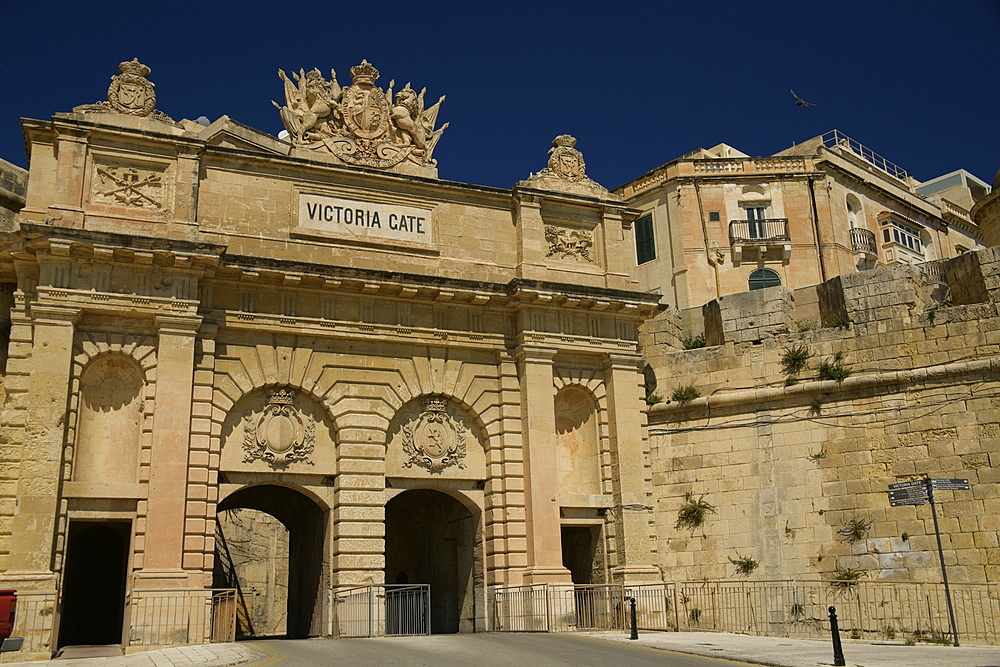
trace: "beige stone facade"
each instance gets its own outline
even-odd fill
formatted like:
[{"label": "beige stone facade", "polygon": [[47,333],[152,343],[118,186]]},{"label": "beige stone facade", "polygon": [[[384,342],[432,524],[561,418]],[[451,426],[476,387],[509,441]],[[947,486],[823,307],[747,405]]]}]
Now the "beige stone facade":
[{"label": "beige stone facade", "polygon": [[[217,598],[236,589],[234,616],[241,635],[330,636],[352,623],[343,601],[356,587],[430,585],[431,631],[487,630],[496,588],[526,585],[554,605],[557,628],[579,628],[583,620],[572,588],[540,584],[658,583],[654,595],[665,605],[664,582],[733,577],[734,560],[753,559],[756,578],[831,578],[848,569],[882,581],[936,581],[927,507],[888,508],[886,485],[923,476],[969,478],[973,490],[940,498],[946,555],[956,582],[996,582],[999,442],[997,249],[966,253],[997,230],[996,196],[962,174],[919,184],[849,142],[817,139],[775,156],[753,159],[725,146],[688,155],[611,192],[589,178],[575,138],[561,134],[524,165],[530,176],[507,190],[439,180],[433,150],[448,126],[420,92],[379,88],[379,72],[366,61],[351,69],[350,86],[317,71],[280,74],[286,132],[275,138],[224,116],[213,122],[176,121],[157,111],[148,67],[122,62],[104,101],[24,124],[31,168],[0,164],[0,318],[3,406],[0,416],[0,587],[16,588],[27,657],[48,657],[59,645],[118,642],[131,648],[209,641],[220,616]],[[655,257],[636,267],[636,228],[645,216]],[[774,270],[782,285],[748,292],[752,271]],[[679,511],[701,500],[703,521],[678,522]],[[683,338],[702,333],[707,347],[684,350]],[[896,228],[916,230],[911,246],[892,235]],[[806,358],[789,372],[791,350]]]},{"label": "beige stone facade", "polygon": [[[640,292],[630,275],[632,210],[587,177],[575,142],[562,137],[545,173],[507,190],[437,180],[429,152],[441,134],[422,101],[376,88],[370,69],[352,70],[355,86],[299,99],[292,83],[282,115],[294,136],[281,141],[224,117],[208,125],[170,119],[156,111],[146,67],[124,62],[104,102],[23,124],[31,159],[25,205],[7,224],[0,273],[6,295],[10,353],[3,378],[0,581],[37,606],[38,625],[28,643],[36,656],[71,642],[153,644],[195,640],[193,635],[159,637],[137,609],[161,592],[209,589],[231,583],[215,566],[236,563],[217,518],[220,512],[264,511],[287,529],[287,632],[294,635],[328,635],[335,630],[330,592],[352,586],[410,581],[432,584],[437,631],[484,629],[486,586],[523,583],[658,580],[649,514],[608,511],[620,505],[648,505],[649,482],[637,326],[656,309],[658,297]],[[98,577],[111,582],[110,607],[97,615],[80,609]],[[544,146],[525,174],[545,166]],[[88,619],[102,613],[113,620],[99,628]]]},{"label": "beige stone facade", "polygon": [[701,334],[700,307],[712,299],[775,283],[796,290],[812,287],[833,277],[898,263],[919,263],[952,257],[983,245],[969,209],[989,191],[989,186],[961,170],[923,184],[863,145],[835,130],[770,156],[751,157],[727,145],[698,150],[666,164],[615,190],[641,213],[634,230],[639,255],[636,276],[643,288],[660,292],[667,303],[684,311],[687,335]]}]

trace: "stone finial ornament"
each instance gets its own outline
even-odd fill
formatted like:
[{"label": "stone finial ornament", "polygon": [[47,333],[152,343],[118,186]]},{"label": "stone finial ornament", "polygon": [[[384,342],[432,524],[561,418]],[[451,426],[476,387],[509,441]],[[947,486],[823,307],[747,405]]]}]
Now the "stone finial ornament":
[{"label": "stone finial ornament", "polygon": [[173,119],[156,109],[155,85],[147,79],[151,71],[149,67],[135,59],[119,63],[119,74],[112,76],[108,92],[108,101],[74,107],[73,112],[92,113],[115,113],[149,118],[174,125],[178,125]]},{"label": "stone finial ornament", "polygon": [[546,168],[531,176],[525,183],[530,186],[541,189],[554,190],[604,198],[616,198],[605,188],[586,176],[586,166],[582,152],[575,148],[577,139],[565,133],[553,139]]},{"label": "stone finial ornament", "polygon": [[335,70],[331,70],[331,78],[328,82],[319,70],[293,72],[294,83],[281,69],[277,73],[284,83],[285,105],[271,102],[278,108],[293,147],[330,153],[343,163],[388,170],[401,164],[410,164],[422,167],[433,167],[436,163],[432,156],[435,147],[448,124],[435,128],[443,96],[429,108],[424,107],[425,88],[418,93],[407,83],[397,94],[393,94],[393,80],[385,91],[375,85],[381,73],[364,59],[361,64],[351,68],[352,85],[342,88],[338,82]]}]

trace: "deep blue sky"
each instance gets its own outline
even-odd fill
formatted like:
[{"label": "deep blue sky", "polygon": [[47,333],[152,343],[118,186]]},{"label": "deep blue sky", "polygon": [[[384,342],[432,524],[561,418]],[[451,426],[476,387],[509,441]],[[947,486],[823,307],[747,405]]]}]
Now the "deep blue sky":
[{"label": "deep blue sky", "polygon": [[[436,151],[441,178],[506,188],[544,166],[551,139],[562,132],[577,136],[592,178],[613,188],[691,150],[726,142],[752,155],[767,155],[836,127],[924,180],[961,167],[990,182],[1000,165],[1000,0],[872,0],[841,2],[593,2],[557,3],[395,2],[141,2],[0,0],[0,25],[5,26],[0,58],[6,82],[0,100],[0,157],[24,166],[26,159],[18,117],[44,118],[77,105],[103,100],[119,61],[137,58],[151,67],[160,109],[175,118],[225,115],[275,135],[282,127],[271,100],[281,101],[282,87],[275,70],[336,69],[342,84],[350,83],[349,68],[365,57],[381,71],[383,88],[390,79],[428,88],[428,100],[447,94],[439,120],[451,122]],[[789,88],[818,107],[795,107]]]}]

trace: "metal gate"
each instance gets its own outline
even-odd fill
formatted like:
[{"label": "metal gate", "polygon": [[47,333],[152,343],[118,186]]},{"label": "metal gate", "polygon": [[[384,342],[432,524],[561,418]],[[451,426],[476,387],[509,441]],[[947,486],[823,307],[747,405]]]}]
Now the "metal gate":
[{"label": "metal gate", "polygon": [[333,591],[333,634],[339,637],[368,637],[430,634],[430,586],[426,584],[387,584],[364,586]]},{"label": "metal gate", "polygon": [[499,587],[492,589],[490,623],[491,631],[538,632],[562,632],[578,630],[620,630],[624,628],[625,610],[624,587],[620,584],[576,585],[568,584],[539,584],[536,585]]}]

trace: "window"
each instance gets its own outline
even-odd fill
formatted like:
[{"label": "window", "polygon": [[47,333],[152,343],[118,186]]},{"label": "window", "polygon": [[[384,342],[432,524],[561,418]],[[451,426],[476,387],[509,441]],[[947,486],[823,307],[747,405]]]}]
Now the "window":
[{"label": "window", "polygon": [[655,245],[653,231],[652,216],[648,214],[637,219],[634,224],[637,264],[643,264],[656,258]]},{"label": "window", "polygon": [[722,219],[719,211],[709,211],[709,222],[718,222]]},{"label": "window", "polygon": [[752,291],[781,285],[781,281],[779,276],[775,271],[768,269],[757,269],[752,272],[749,277],[749,289]]},{"label": "window", "polygon": [[765,234],[766,206],[745,206],[746,218],[749,222],[748,226],[749,230],[749,238],[753,239],[764,238]]},{"label": "window", "polygon": [[920,234],[918,230],[903,224],[891,218],[888,225],[882,230],[883,234],[883,239],[885,243],[893,242],[903,246],[917,253],[923,253],[923,245],[920,238]]}]

